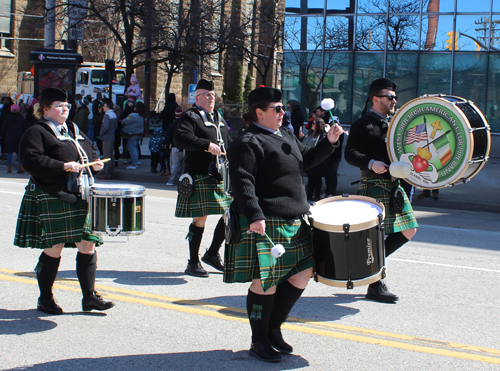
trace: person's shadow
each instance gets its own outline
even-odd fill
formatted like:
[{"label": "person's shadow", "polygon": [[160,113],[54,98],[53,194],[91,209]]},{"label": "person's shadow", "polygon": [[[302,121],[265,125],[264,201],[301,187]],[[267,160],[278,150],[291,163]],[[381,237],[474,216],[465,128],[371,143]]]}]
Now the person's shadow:
[{"label": "person's shadow", "polygon": [[[67,359],[30,365],[29,369],[33,371],[42,371],[54,369],[61,370],[80,370],[85,368],[95,370],[125,370],[130,371],[157,370],[182,371],[192,369],[202,369],[206,371],[233,370],[263,370],[270,371],[299,369],[309,366],[308,361],[301,356],[292,354],[284,356],[280,363],[268,363],[260,361],[248,355],[248,349],[235,352],[231,350],[213,350],[208,351],[156,354],[143,354],[112,357]],[[4,371],[24,370],[24,367],[15,367]]]},{"label": "person's shadow", "polygon": [[0,309],[0,335],[21,335],[30,333],[34,333],[52,330],[57,326],[57,323],[40,317],[43,313],[36,310],[37,309],[17,310]]}]

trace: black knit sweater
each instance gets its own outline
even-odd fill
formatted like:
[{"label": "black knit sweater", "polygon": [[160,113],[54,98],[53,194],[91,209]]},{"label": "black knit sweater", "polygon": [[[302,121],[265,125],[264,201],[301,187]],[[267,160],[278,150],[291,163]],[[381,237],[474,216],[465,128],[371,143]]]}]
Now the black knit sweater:
[{"label": "black knit sweater", "polygon": [[278,216],[289,220],[308,212],[309,207],[302,178],[302,172],[320,163],[332,153],[338,146],[338,142],[332,145],[326,138],[322,140],[313,148],[304,146],[288,129],[281,128],[282,137],[251,124],[231,145],[231,150],[229,156],[229,172],[233,193],[235,200],[232,206],[247,217],[249,223],[259,220],[265,220],[267,216]]},{"label": "black knit sweater", "polygon": [[[55,135],[49,127],[41,121],[27,129],[20,141],[20,160],[23,167],[31,176],[31,181],[43,191],[51,195],[68,202],[76,203],[76,195],[67,193],[67,185],[68,179],[71,173],[64,170],[64,163],[72,161],[79,162],[79,156],[74,143],[70,141],[60,141]],[[95,161],[99,157],[91,150],[92,142],[86,137],[84,133],[80,132],[80,135],[86,139],[78,142],[85,151],[90,161]],[[74,130],[72,122],[68,121],[66,123],[71,134],[74,139]]]},{"label": "black knit sweater", "polygon": [[352,124],[346,145],[345,152],[345,158],[348,163],[363,170],[367,170],[370,160],[381,161],[390,165],[390,161],[386,144],[388,125],[387,121],[383,119],[374,113],[368,113]]},{"label": "black knit sweater", "polygon": [[[208,174],[208,168],[214,157],[211,153],[205,152],[208,148],[211,142],[217,144],[217,130],[215,124],[211,123],[206,126],[197,107],[192,107],[182,116],[174,135],[174,142],[176,147],[181,150],[185,150],[185,171],[191,175],[204,175]],[[228,127],[221,122],[219,126],[226,150],[230,141]],[[214,110],[215,121],[218,122],[218,113]]]}]

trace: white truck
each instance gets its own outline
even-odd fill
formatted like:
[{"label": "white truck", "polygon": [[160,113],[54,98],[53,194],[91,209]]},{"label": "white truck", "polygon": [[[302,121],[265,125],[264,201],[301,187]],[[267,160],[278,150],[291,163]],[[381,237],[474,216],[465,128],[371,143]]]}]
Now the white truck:
[{"label": "white truck", "polygon": [[[76,94],[80,94],[84,97],[90,94],[94,100],[99,92],[101,92],[103,97],[109,97],[109,72],[105,70],[105,63],[84,62],[77,68],[76,85]],[[125,77],[125,71],[120,67],[116,67],[112,80],[112,101],[116,104],[122,106],[126,98],[124,96],[126,80]]]}]

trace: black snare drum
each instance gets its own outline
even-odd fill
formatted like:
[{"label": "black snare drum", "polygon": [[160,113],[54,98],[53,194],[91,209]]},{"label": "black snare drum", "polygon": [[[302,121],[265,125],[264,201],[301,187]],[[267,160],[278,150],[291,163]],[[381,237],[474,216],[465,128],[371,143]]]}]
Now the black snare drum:
[{"label": "black snare drum", "polygon": [[145,232],[144,213],[144,201],[146,190],[144,186],[129,184],[117,184],[107,183],[105,184],[95,184],[91,186],[89,191],[90,197],[91,226],[94,233],[101,234],[105,233],[111,236],[124,236],[139,235]]},{"label": "black snare drum", "polygon": [[385,276],[384,225],[385,209],[383,204],[370,197],[360,196],[337,196],[321,200],[312,207],[310,219],[313,232],[312,238],[315,275],[315,280],[330,286],[344,287],[348,289],[369,284],[378,281]]}]

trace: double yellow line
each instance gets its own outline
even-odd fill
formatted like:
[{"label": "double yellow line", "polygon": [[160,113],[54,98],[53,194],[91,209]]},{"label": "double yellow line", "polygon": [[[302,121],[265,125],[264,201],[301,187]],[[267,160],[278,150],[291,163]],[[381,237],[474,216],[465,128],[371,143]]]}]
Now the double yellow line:
[{"label": "double yellow line", "polygon": [[[423,353],[500,365],[500,350],[417,337],[361,328],[299,318],[291,317],[281,328],[293,331],[346,340]],[[102,285],[96,285],[100,293],[112,300],[138,304],[153,307],[233,321],[248,322],[246,310],[238,308],[211,304],[201,301],[187,300],[166,296]],[[35,285],[37,284],[34,274],[21,272],[0,268],[0,280]],[[79,283],[73,279],[58,279],[55,284],[56,288],[69,291],[80,292]]]}]

